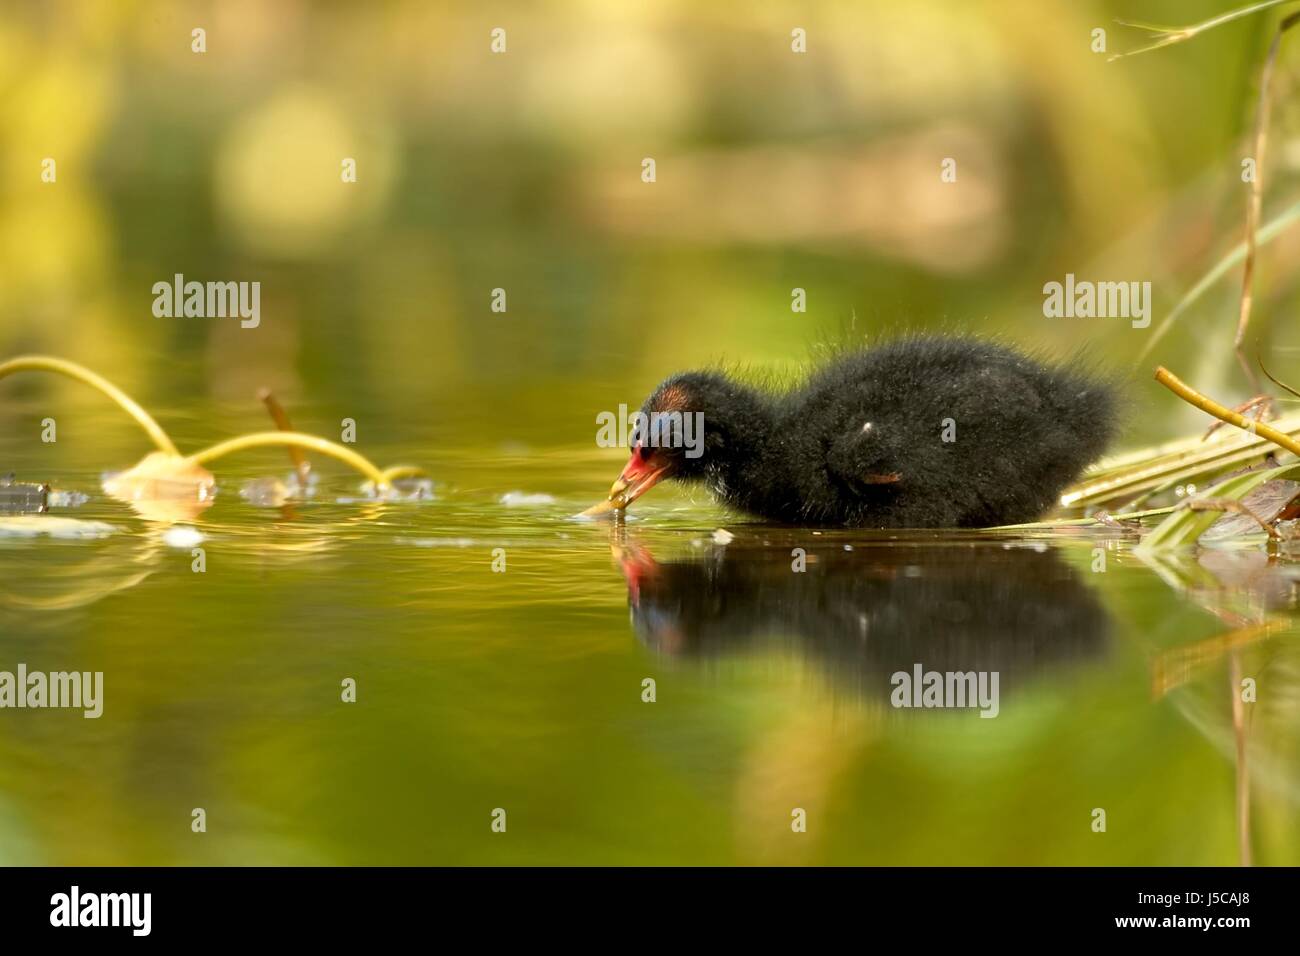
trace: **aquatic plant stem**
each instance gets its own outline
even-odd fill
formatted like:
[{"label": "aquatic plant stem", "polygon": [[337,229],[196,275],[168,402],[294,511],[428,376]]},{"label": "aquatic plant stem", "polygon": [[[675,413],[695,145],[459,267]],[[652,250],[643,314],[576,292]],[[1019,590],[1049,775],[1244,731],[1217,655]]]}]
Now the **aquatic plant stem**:
[{"label": "aquatic plant stem", "polygon": [[1262,0],[1260,2],[1225,12],[1195,24],[1181,27],[1170,27],[1142,22],[1119,19],[1121,25],[1145,30],[1158,39],[1144,47],[1110,56],[1110,61],[1147,52],[1177,43],[1187,41],[1204,32],[1227,23],[1294,0]]},{"label": "aquatic plant stem", "polygon": [[1262,178],[1272,100],[1271,91],[1273,72],[1284,34],[1300,20],[1300,14],[1291,13],[1281,21],[1272,40],[1261,73],[1258,105],[1256,111],[1253,141],[1254,172],[1247,204],[1245,242],[1246,242],[1238,320],[1234,344],[1239,363],[1257,393],[1261,391],[1259,379],[1243,352],[1246,329],[1249,323],[1253,301],[1253,281],[1257,248],[1256,234],[1258,230],[1262,201]]},{"label": "aquatic plant stem", "polygon": [[233,453],[260,447],[295,447],[312,450],[346,463],[375,483],[377,490],[388,486],[388,482],[384,472],[363,456],[350,449],[320,437],[296,432],[278,431],[246,434],[222,442],[189,456],[188,460],[195,465],[204,465]]},{"label": "aquatic plant stem", "polygon": [[[295,431],[292,423],[283,407],[269,388],[265,387],[259,390],[258,396],[267,409],[278,429],[287,432]],[[300,489],[306,489],[309,484],[311,465],[299,446],[289,446],[289,455],[296,472]]]},{"label": "aquatic plant stem", "polygon": [[[993,532],[1035,530],[1049,530],[1074,527],[1087,528],[1096,526],[1102,521],[1098,516],[1081,518],[1054,520],[988,527],[980,530]],[[1159,508],[1128,513],[1114,513],[1109,516],[1121,521],[1138,520],[1150,517],[1163,516],[1174,511],[1176,506],[1169,506]]]},{"label": "aquatic plant stem", "polygon": [[1156,371],[1155,377],[1158,382],[1187,402],[1220,420],[1266,439],[1295,455],[1300,456],[1300,442],[1262,422],[1247,418],[1241,414],[1218,403],[1198,392],[1161,365]]},{"label": "aquatic plant stem", "polygon": [[146,431],[160,451],[180,457],[180,453],[171,439],[147,411],[120,389],[106,379],[84,367],[69,361],[48,356],[30,355],[15,358],[0,364],[0,378],[22,371],[45,371],[63,375],[88,385],[110,398],[132,417]]},{"label": "aquatic plant stem", "polygon": [[385,483],[390,483],[395,480],[410,478],[421,478],[426,477],[427,473],[424,469],[417,466],[407,465],[398,465],[384,469],[382,473]]},{"label": "aquatic plant stem", "polygon": [[1292,395],[1300,399],[1300,392],[1294,388],[1276,378],[1264,365],[1261,359],[1257,353],[1256,361],[1264,375],[1277,386]]},{"label": "aquatic plant stem", "polygon": [[[1201,277],[1154,329],[1139,353],[1137,362],[1144,361],[1177,320],[1211,288],[1230,271],[1245,260],[1247,242],[1243,240]],[[1300,217],[1300,202],[1296,202],[1255,232],[1255,242],[1257,248],[1271,242]]]}]

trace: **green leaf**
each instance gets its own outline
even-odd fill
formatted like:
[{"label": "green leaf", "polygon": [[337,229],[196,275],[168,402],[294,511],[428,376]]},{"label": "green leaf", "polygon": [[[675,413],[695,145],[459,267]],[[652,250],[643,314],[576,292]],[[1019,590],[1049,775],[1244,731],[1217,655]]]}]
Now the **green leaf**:
[{"label": "green leaf", "polygon": [[[1136,551],[1147,553],[1191,545],[1221,517],[1221,511],[1195,511],[1186,507],[1180,507],[1169,515],[1143,539]],[[1300,478],[1300,464],[1291,464],[1282,467],[1245,473],[1228,479],[1210,488],[1203,496],[1208,499],[1239,500],[1264,483],[1271,480]]]}]

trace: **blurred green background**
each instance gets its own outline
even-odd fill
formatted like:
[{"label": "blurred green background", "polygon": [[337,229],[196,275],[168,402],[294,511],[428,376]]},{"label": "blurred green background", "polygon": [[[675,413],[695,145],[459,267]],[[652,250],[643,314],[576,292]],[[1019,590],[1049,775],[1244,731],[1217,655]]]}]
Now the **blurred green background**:
[{"label": "blurred green background", "polygon": [[[628,633],[626,583],[611,563],[607,532],[563,520],[606,490],[623,453],[593,447],[596,413],[639,401],[668,372],[714,361],[792,374],[827,347],[913,329],[970,330],[1067,357],[1083,349],[1129,376],[1128,445],[1203,428],[1203,418],[1149,381],[1158,361],[1225,401],[1250,395],[1231,354],[1238,276],[1218,284],[1139,367],[1133,363],[1150,334],[1121,319],[1044,319],[1042,285],[1065,277],[1153,282],[1155,323],[1241,237],[1247,191],[1239,176],[1254,115],[1255,79],[1278,15],[1251,17],[1172,48],[1115,62],[1091,49],[1098,26],[1112,54],[1144,41],[1115,18],[1187,24],[1228,8],[1212,0],[803,2],[223,3],[8,3],[0,20],[0,357],[43,351],[89,364],[143,401],[186,450],[267,424],[254,392],[271,385],[302,429],[335,437],[342,418],[356,419],[360,448],[382,464],[409,459],[432,471],[440,498],[418,508],[321,502],[293,514],[243,504],[238,481],[288,467],[281,452],[260,452],[223,466],[218,503],[201,518],[211,569],[199,577],[158,528],[98,494],[98,473],[129,465],[145,450],[136,427],[80,384],[31,375],[0,383],[0,470],[92,494],[75,516],[113,522],[120,533],[93,543],[0,539],[0,667],[105,669],[108,692],[100,722],[61,712],[0,712],[0,863],[758,863],[1236,863],[1241,857],[1237,781],[1255,774],[1255,860],[1297,863],[1294,645],[1249,647],[1244,665],[1274,678],[1249,771],[1234,761],[1227,660],[1217,657],[1173,695],[1151,694],[1151,657],[1243,622],[1206,609],[1118,548],[1114,572],[1089,578],[1115,630],[1108,652],[1048,678],[996,720],[900,720],[835,687],[811,651],[767,646],[700,667],[663,659]],[[1283,376],[1297,378],[1295,233],[1261,251],[1254,332]],[[154,318],[152,285],[173,277],[262,282],[261,321]],[[723,518],[705,502],[662,492],[633,537],[659,554],[700,555]],[[1283,46],[1263,216],[1290,204],[1300,160],[1292,47]],[[1092,542],[1051,542],[1050,551],[1087,578]],[[508,490],[554,495],[554,506],[531,512],[498,504]],[[808,840],[791,839],[789,806],[814,812]],[[338,703],[338,680],[360,679],[357,709]],[[646,673],[664,682],[654,709],[638,700]],[[487,830],[494,806],[512,811],[508,838]],[[1088,813],[1111,807],[1111,833],[1092,834]],[[193,806],[209,809],[209,834],[189,832]],[[492,547],[511,553],[507,575],[489,571]],[[60,441],[40,444],[40,420],[53,415]],[[791,53],[793,28],[807,30],[807,54]],[[490,52],[492,28],[506,29],[506,53]],[[793,288],[806,289],[807,313],[791,312]],[[357,183],[341,182],[343,159],[356,159]],[[957,160],[957,182],[939,179],[945,157]],[[506,289],[507,312],[491,311],[492,289]],[[57,182],[41,182],[44,158],[57,161]],[[656,159],[656,182],[641,181],[643,158]]]},{"label": "blurred green background", "polygon": [[[0,352],[47,351],[86,361],[155,404],[182,396],[244,401],[256,385],[374,411],[374,426],[402,436],[413,422],[435,422],[444,441],[498,434],[533,443],[586,442],[595,411],[638,400],[668,371],[705,362],[797,367],[822,344],[918,327],[981,331],[1066,354],[1085,344],[1118,364],[1131,360],[1147,334],[1120,321],[1044,319],[1041,286],[1066,275],[1153,281],[1156,319],[1241,236],[1246,188],[1239,175],[1254,111],[1253,83],[1276,16],[1253,16],[1172,48],[1115,62],[1091,50],[1093,28],[1105,28],[1108,51],[1137,47],[1145,37],[1115,17],[1181,24],[1227,9],[1221,2],[1075,2],[743,3],[321,4],[251,2],[12,5],[0,28],[0,269]],[[1246,397],[1226,352],[1235,314],[1235,275],[1209,295],[1155,356],[1207,390]],[[151,285],[178,272],[197,280],[261,280],[263,326],[153,318]],[[1294,236],[1263,252],[1257,333],[1291,348],[1281,317],[1293,306]],[[1287,99],[1293,56],[1283,48],[1264,214],[1285,204],[1300,158]],[[1134,439],[1161,436],[1195,415],[1147,385],[1148,361],[1134,385],[1143,410]],[[490,29],[507,29],[507,53],[490,53]],[[808,31],[808,53],[790,52],[792,27]],[[58,184],[41,182],[42,158],[57,159]],[[508,313],[490,312],[491,289],[507,290]],[[957,159],[958,182],[940,182],[939,162]],[[808,312],[791,313],[793,287],[807,290]],[[341,183],[342,158],[356,159],[358,182]],[[191,52],[193,27],[207,29],[207,53]],[[656,158],[657,182],[640,181],[642,158]]]}]

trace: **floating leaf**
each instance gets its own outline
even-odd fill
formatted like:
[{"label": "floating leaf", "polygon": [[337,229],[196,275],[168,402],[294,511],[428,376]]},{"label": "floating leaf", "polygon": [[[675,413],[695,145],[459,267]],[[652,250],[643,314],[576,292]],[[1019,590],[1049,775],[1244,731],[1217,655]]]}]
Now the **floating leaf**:
[{"label": "floating leaf", "polygon": [[103,484],[105,494],[129,505],[146,519],[170,522],[193,520],[212,504],[215,493],[215,480],[213,474],[189,458],[162,452],[152,452],[131,469],[105,477]]}]

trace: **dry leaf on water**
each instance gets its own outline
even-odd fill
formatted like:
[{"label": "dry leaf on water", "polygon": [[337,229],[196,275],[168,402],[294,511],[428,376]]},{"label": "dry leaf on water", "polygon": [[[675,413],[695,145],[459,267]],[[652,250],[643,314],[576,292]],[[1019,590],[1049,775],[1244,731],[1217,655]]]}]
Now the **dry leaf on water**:
[{"label": "dry leaf on water", "polygon": [[146,519],[171,522],[193,520],[213,503],[215,492],[215,479],[211,472],[187,458],[158,451],[149,454],[131,469],[108,476],[103,483],[104,492],[114,499],[129,505]]}]

